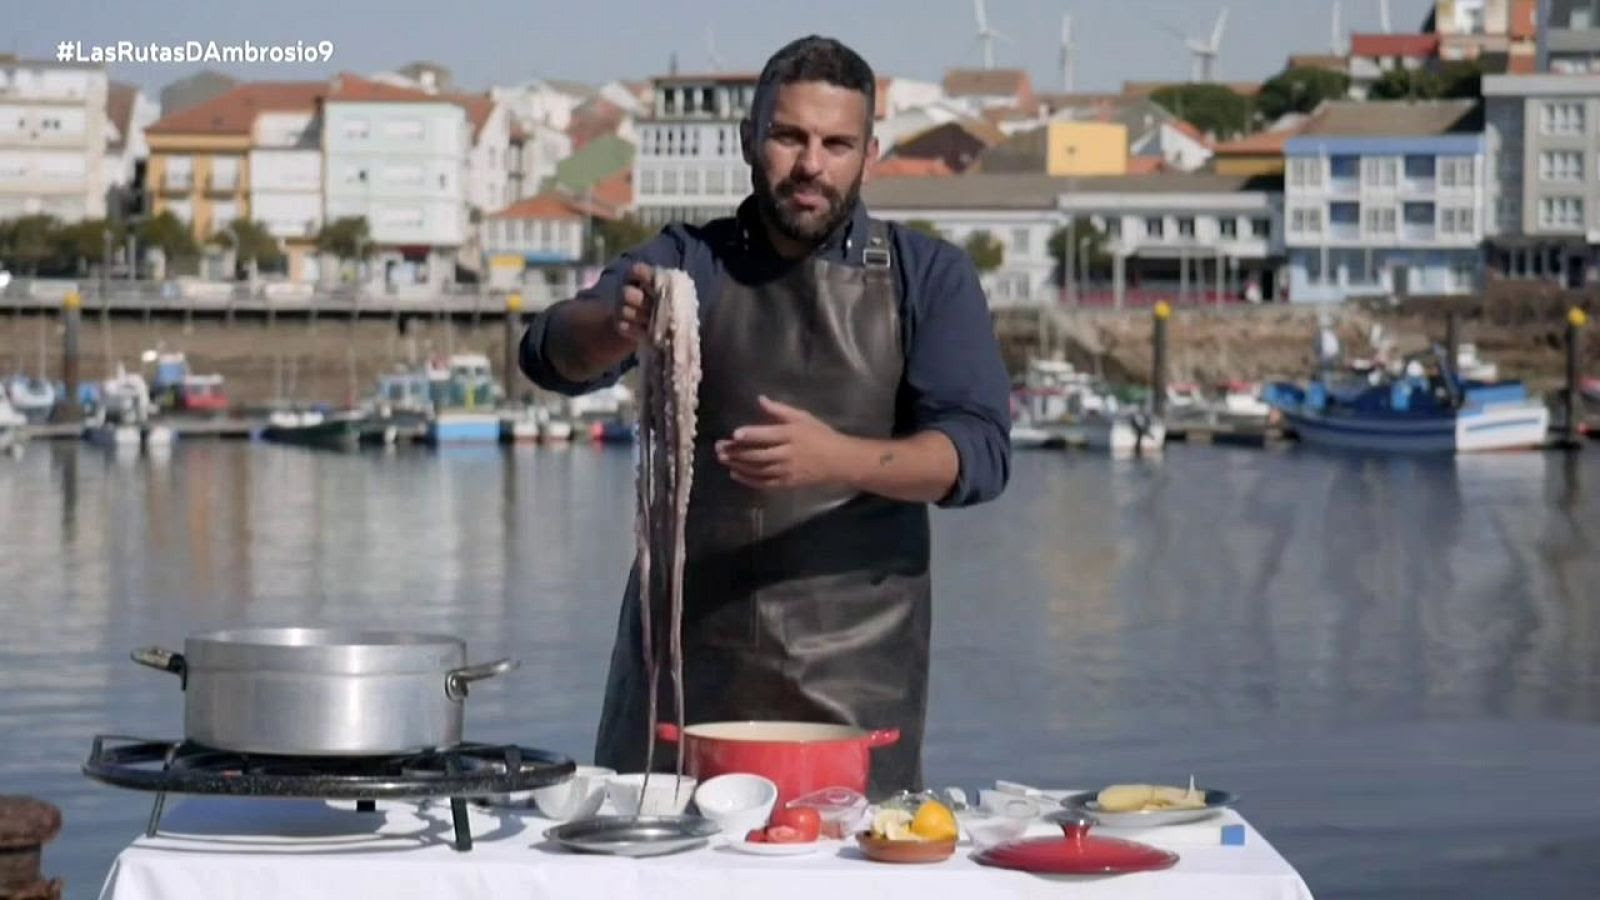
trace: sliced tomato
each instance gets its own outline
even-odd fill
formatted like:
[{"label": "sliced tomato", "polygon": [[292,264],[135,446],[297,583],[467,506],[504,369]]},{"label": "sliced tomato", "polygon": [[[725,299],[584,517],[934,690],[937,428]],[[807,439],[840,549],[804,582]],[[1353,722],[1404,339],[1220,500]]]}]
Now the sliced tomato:
[{"label": "sliced tomato", "polygon": [[805,842],[801,834],[797,829],[788,826],[774,825],[766,829],[767,842],[784,844]]},{"label": "sliced tomato", "polygon": [[745,838],[745,842],[758,843],[764,843],[768,842],[766,833],[764,829],[756,829],[748,832]]},{"label": "sliced tomato", "polygon": [[805,807],[792,807],[777,811],[772,817],[771,825],[794,828],[800,835],[803,842],[817,841],[821,832],[821,815],[816,809]]}]

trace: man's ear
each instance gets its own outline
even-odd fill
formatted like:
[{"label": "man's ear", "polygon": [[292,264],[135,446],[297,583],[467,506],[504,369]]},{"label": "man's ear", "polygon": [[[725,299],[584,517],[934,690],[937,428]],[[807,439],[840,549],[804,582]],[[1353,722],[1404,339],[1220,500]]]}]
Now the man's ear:
[{"label": "man's ear", "polygon": [[739,126],[740,139],[742,156],[746,164],[755,165],[755,129],[751,119],[747,118],[740,121]]},{"label": "man's ear", "polygon": [[872,170],[879,160],[881,149],[879,141],[875,135],[869,138],[866,150],[863,172],[863,181],[870,179]]}]

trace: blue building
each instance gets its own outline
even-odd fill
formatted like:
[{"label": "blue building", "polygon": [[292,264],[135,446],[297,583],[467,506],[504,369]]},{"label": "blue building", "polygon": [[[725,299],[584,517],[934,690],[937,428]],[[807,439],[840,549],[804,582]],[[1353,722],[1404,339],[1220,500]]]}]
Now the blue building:
[{"label": "blue building", "polygon": [[1291,302],[1335,302],[1362,296],[1446,295],[1474,293],[1481,283],[1486,178],[1484,125],[1475,100],[1418,102],[1331,102],[1318,109],[1307,129],[1285,144],[1285,230]]}]

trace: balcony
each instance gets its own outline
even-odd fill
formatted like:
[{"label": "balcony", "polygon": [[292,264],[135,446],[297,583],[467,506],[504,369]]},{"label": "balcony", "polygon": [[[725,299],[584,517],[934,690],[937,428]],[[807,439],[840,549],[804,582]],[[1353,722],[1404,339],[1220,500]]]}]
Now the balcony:
[{"label": "balcony", "polygon": [[1401,234],[1402,239],[1407,242],[1430,242],[1435,240],[1437,236],[1437,228],[1432,224],[1408,224],[1403,226]]},{"label": "balcony", "polygon": [[187,193],[193,190],[194,184],[194,178],[192,172],[175,172],[169,171],[163,174],[160,186],[162,191],[172,193]]},{"label": "balcony", "polygon": [[1356,176],[1346,178],[1330,178],[1327,183],[1329,194],[1335,196],[1354,196],[1359,195],[1361,188],[1360,180]]},{"label": "balcony", "polygon": [[1333,241],[1358,241],[1362,237],[1360,228],[1357,223],[1349,223],[1337,222],[1330,224],[1328,231],[1329,239]]}]

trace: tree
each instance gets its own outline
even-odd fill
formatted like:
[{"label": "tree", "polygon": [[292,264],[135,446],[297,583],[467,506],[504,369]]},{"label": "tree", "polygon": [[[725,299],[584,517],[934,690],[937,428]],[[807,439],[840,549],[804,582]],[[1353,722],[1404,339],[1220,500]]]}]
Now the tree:
[{"label": "tree", "polygon": [[316,238],[316,247],[319,252],[330,254],[341,260],[364,260],[372,254],[373,249],[368,222],[364,216],[348,216],[324,224]]},{"label": "tree", "polygon": [[902,223],[903,227],[908,229],[938,239],[943,238],[942,232],[930,221],[923,219],[910,219]]},{"label": "tree", "polygon": [[972,233],[964,243],[964,248],[971,258],[980,273],[986,273],[999,268],[1004,259],[1004,248],[1000,241],[983,229]]},{"label": "tree", "polygon": [[1075,217],[1068,225],[1057,229],[1049,238],[1048,250],[1055,262],[1055,283],[1063,284],[1066,274],[1066,250],[1069,240],[1073,241],[1075,258],[1074,263],[1075,272],[1087,271],[1092,275],[1095,271],[1110,268],[1111,256],[1108,247],[1110,238],[1088,219]]},{"label": "tree", "polygon": [[58,236],[60,225],[54,217],[42,214],[23,216],[8,223],[0,245],[0,253],[7,261],[9,265],[36,276],[41,266],[50,262],[58,251]]},{"label": "tree", "polygon": [[1178,117],[1219,139],[1225,139],[1250,131],[1254,113],[1251,101],[1223,85],[1196,83],[1161,88],[1151,95],[1151,100]]},{"label": "tree", "polygon": [[595,219],[592,245],[595,261],[604,263],[608,258],[642,245],[653,237],[654,231],[631,216],[625,216],[614,219]]},{"label": "tree", "polygon": [[135,230],[137,242],[144,247],[159,247],[169,262],[175,264],[181,261],[192,261],[198,257],[199,249],[188,225],[178,218],[168,209],[139,223]]},{"label": "tree", "polygon": [[1298,67],[1284,72],[1267,81],[1255,99],[1255,110],[1263,121],[1270,123],[1289,113],[1309,113],[1326,100],[1335,100],[1347,97],[1351,79],[1342,73],[1311,67]]},{"label": "tree", "polygon": [[285,258],[278,241],[268,230],[264,223],[239,218],[230,223],[213,237],[213,243],[233,248],[236,254],[236,265],[243,270],[253,261],[259,269],[274,270],[281,266]]},{"label": "tree", "polygon": [[113,246],[123,241],[124,230],[120,223],[109,223],[103,219],[94,219],[80,222],[60,228],[56,233],[54,242],[56,247],[54,267],[63,271],[83,271],[91,264],[98,264],[104,261],[106,236],[109,230]]},{"label": "tree", "polygon": [[1422,100],[1435,99],[1443,95],[1444,84],[1438,75],[1424,69],[1411,69],[1396,67],[1385,71],[1370,89],[1369,98],[1375,100]]},{"label": "tree", "polygon": [[1475,99],[1482,96],[1482,88],[1483,68],[1480,60],[1458,60],[1444,63],[1437,74],[1441,85],[1439,96],[1445,99]]}]

